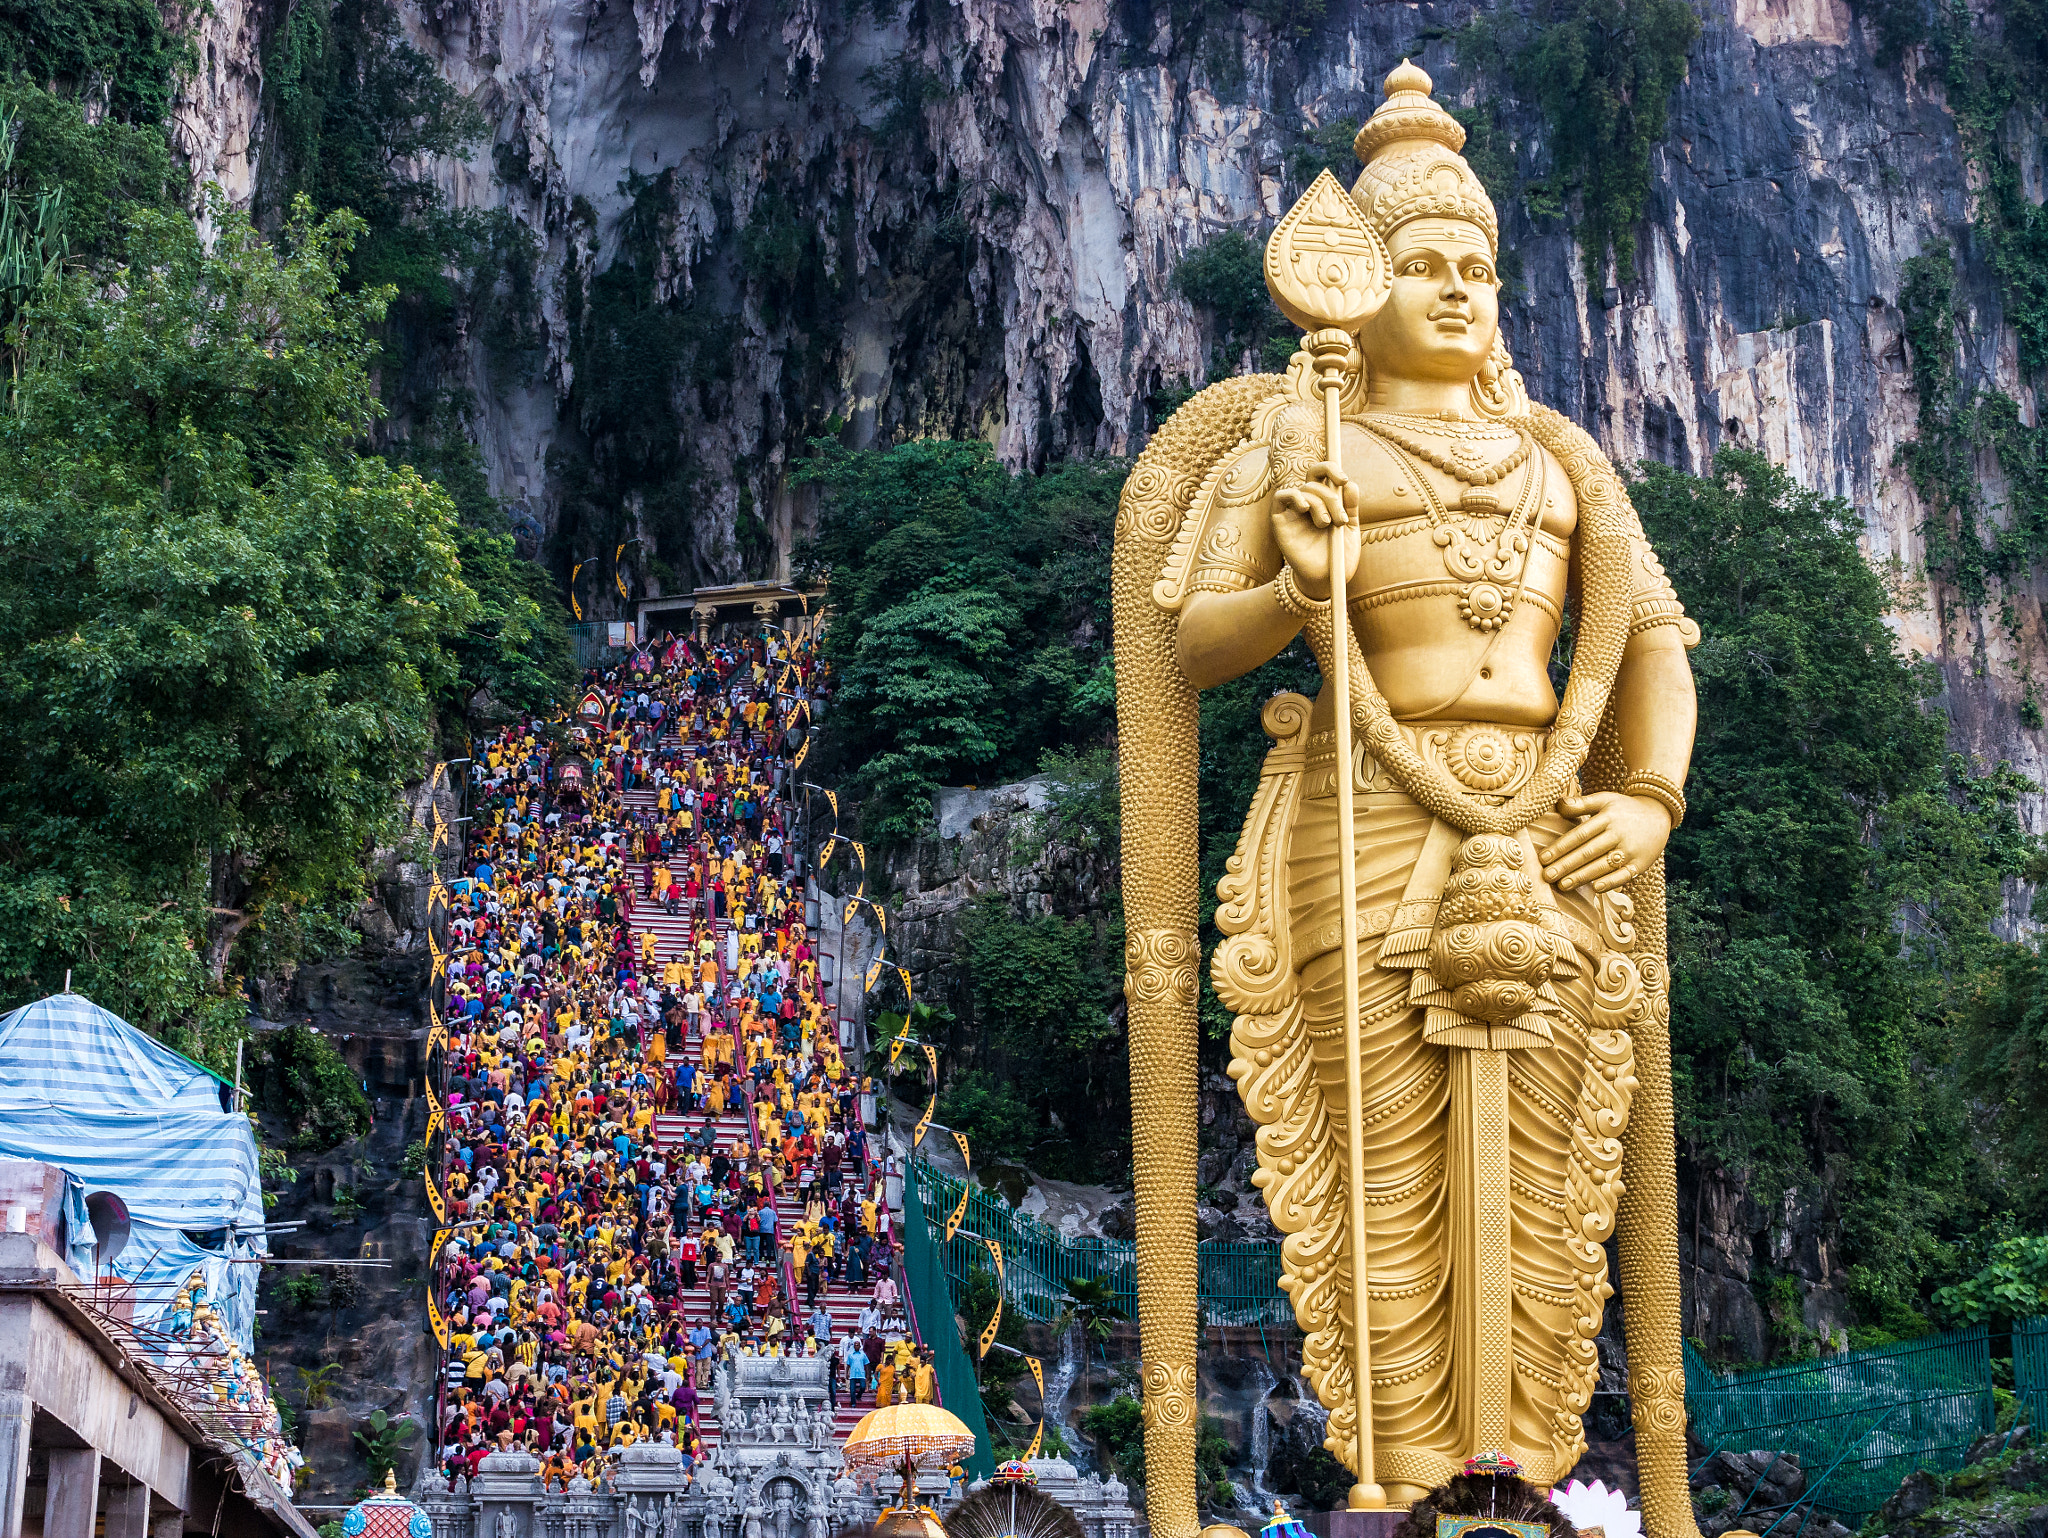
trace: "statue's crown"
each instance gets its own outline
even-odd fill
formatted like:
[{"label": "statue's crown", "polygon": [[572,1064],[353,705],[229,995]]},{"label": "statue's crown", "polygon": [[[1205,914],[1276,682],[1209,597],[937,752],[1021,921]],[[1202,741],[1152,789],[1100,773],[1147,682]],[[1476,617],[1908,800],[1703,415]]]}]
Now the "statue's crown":
[{"label": "statue's crown", "polygon": [[1353,197],[1383,240],[1412,218],[1431,215],[1468,220],[1483,229],[1493,250],[1498,248],[1498,219],[1487,192],[1459,152],[1466,140],[1465,128],[1431,97],[1432,79],[1419,67],[1405,59],[1383,80],[1384,101],[1354,138],[1354,151],[1365,167],[1353,188]]}]

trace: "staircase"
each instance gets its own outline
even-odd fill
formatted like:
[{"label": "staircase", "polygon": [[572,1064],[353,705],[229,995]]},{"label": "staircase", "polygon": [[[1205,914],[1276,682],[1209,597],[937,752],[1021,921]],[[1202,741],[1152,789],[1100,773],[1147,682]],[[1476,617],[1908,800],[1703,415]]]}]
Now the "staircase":
[{"label": "staircase", "polygon": [[[843,1281],[834,1282],[828,1275],[818,1297],[831,1320],[834,1340],[844,1347],[854,1333],[858,1318],[870,1296],[872,1277],[868,1289],[854,1290]],[[776,1204],[779,1234],[786,1240],[802,1222],[803,1207],[791,1186],[778,1187]],[[870,1388],[870,1401],[857,1408],[848,1404],[843,1390],[835,1418],[834,1435],[842,1442],[866,1412],[874,1407]],[[792,1297],[793,1319],[792,1333],[799,1342],[806,1331],[810,1310],[799,1275]],[[868,1383],[873,1383],[872,1363]]]}]

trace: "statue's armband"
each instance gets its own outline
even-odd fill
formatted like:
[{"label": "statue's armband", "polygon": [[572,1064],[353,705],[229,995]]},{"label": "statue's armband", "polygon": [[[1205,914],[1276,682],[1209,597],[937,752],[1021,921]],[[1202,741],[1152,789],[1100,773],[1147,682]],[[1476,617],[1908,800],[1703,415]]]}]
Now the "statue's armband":
[{"label": "statue's armband", "polygon": [[1645,539],[1638,538],[1635,551],[1629,633],[1631,638],[1661,626],[1675,626],[1684,645],[1688,650],[1700,644],[1701,634],[1698,624],[1687,615],[1654,551]]},{"label": "statue's armband", "polygon": [[1269,501],[1273,488],[1272,457],[1265,443],[1253,441],[1220,459],[1211,469],[1189,507],[1153,591],[1154,601],[1167,610],[1178,611],[1192,592],[1245,592],[1269,581],[1279,572],[1280,556],[1271,528]]}]

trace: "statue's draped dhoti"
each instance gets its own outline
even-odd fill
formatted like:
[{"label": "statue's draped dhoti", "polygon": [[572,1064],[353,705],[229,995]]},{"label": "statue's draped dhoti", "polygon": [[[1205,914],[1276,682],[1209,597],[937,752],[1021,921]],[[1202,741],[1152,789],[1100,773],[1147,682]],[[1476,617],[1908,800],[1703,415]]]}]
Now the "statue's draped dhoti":
[{"label": "statue's draped dhoti", "polygon": [[[1538,1482],[1565,1476],[1584,1448],[1580,1423],[1598,1366],[1592,1343],[1608,1288],[1602,1239],[1611,1231],[1619,1187],[1615,1177],[1632,1082],[1628,1036],[1615,1025],[1632,978],[1615,948],[1629,939],[1627,897],[1544,888],[1538,856],[1572,826],[1555,810],[1532,823],[1521,839],[1547,925],[1566,940],[1540,1006],[1539,1031],[1464,1022],[1428,971],[1427,943],[1461,834],[1417,804],[1360,752],[1354,783],[1372,1391],[1377,1472],[1383,1483],[1434,1487],[1477,1450],[1509,1451]],[[1299,1023],[1334,1148],[1348,1140],[1334,763],[1325,733],[1305,753],[1284,846],[1287,948],[1298,979]],[[1405,729],[1421,750],[1457,763],[1460,743],[1500,748],[1520,767],[1491,788],[1505,800],[1543,748],[1543,733],[1477,723],[1432,723]],[[1296,1248],[1333,1261],[1349,1293],[1347,1247],[1325,1230],[1345,1223],[1340,1177]],[[1348,1310],[1310,1311],[1308,1366],[1348,1359]]]}]

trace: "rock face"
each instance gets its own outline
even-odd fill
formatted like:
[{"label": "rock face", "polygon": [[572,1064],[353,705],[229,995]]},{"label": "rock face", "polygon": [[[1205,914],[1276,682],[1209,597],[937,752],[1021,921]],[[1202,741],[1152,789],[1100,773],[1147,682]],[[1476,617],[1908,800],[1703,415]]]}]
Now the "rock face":
[{"label": "rock face", "polygon": [[[1371,111],[1383,73],[1417,53],[1451,104],[1500,103],[1518,176],[1548,174],[1542,120],[1456,53],[1468,4],[1328,5],[1269,23],[1282,9],[1004,0],[865,6],[767,0],[403,0],[404,31],[493,123],[489,152],[429,168],[458,206],[503,209],[534,234],[540,257],[531,291],[546,363],[512,379],[474,339],[446,363],[471,393],[492,488],[545,534],[565,515],[550,452],[576,439],[576,330],[595,281],[637,240],[661,300],[688,296],[729,330],[666,404],[690,486],[678,580],[719,580],[785,560],[811,509],[784,474],[804,435],[829,430],[855,446],[932,433],[987,436],[1010,463],[1138,449],[1154,425],[1154,392],[1200,381],[1204,328],[1172,280],[1181,257],[1228,228],[1262,236],[1299,188],[1305,132]],[[2018,726],[2022,658],[2044,642],[2038,590],[2012,593],[2011,623],[1912,582],[1923,555],[1921,506],[1894,461],[1917,413],[1898,303],[1903,262],[1946,241],[1957,250],[1962,384],[1998,384],[2034,416],[1993,279],[1968,238],[1970,179],[1939,74],[1920,53],[1880,66],[1870,26],[1842,0],[1702,0],[1703,28],[1653,166],[1635,276],[1590,281],[1569,228],[1496,190],[1519,279],[1506,307],[1507,333],[1533,395],[1582,422],[1618,461],[1650,456],[1696,471],[1726,442],[1762,448],[1805,484],[1852,500],[1874,559],[1903,562],[1902,636],[1944,664],[1960,748],[2040,776],[2039,736]],[[194,170],[242,198],[262,179],[262,51],[284,8],[248,0],[203,12],[196,73],[174,118]],[[797,302],[792,273],[823,296]]]},{"label": "rock face", "polygon": [[[329,1037],[367,1086],[375,1117],[370,1132],[326,1151],[291,1155],[297,1179],[282,1186],[270,1221],[306,1225],[272,1237],[272,1253],[301,1264],[264,1268],[257,1350],[277,1394],[299,1410],[305,1425],[299,1442],[309,1461],[297,1494],[310,1502],[352,1500],[369,1475],[357,1434],[371,1435],[370,1414],[381,1409],[391,1422],[413,1423],[398,1440],[400,1482],[413,1478],[434,1415],[438,1350],[426,1327],[426,1260],[434,1222],[419,1178],[402,1173],[407,1145],[424,1135],[428,1106],[418,1089],[424,1069],[424,1032],[402,1025]],[[388,1262],[384,1267],[303,1264],[364,1259]],[[280,1143],[278,1128],[266,1128],[264,1142]]]}]

